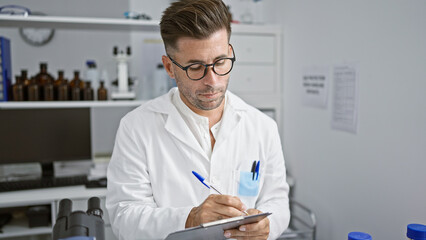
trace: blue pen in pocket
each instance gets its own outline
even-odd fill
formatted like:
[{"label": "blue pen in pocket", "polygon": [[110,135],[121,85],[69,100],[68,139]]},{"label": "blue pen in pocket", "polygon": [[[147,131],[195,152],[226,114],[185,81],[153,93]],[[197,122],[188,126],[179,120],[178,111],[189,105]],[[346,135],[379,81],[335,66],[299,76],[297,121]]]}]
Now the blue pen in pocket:
[{"label": "blue pen in pocket", "polygon": [[239,196],[258,196],[260,178],[259,180],[260,162],[261,161],[254,161],[250,172],[240,171],[240,178],[238,192]]}]

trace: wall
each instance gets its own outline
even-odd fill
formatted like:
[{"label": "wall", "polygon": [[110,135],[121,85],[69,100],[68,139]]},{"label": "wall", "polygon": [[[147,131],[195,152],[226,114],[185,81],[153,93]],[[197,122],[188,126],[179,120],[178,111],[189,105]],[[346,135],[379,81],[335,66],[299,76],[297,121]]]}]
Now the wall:
[{"label": "wall", "polygon": [[[295,197],[314,210],[318,218],[318,240],[346,239],[349,231],[365,231],[371,233],[374,239],[404,239],[406,225],[413,222],[426,224],[426,93],[426,27],[426,2],[421,0],[404,1],[400,0],[352,1],[325,0],[321,1],[309,0],[276,1],[277,21],[284,26],[284,152],[288,168],[296,179]],[[301,75],[303,66],[320,65],[331,67],[346,62],[358,63],[359,77],[359,124],[357,133],[353,134],[331,129],[332,99],[330,93],[328,108],[324,110],[303,106],[301,96]]]}]

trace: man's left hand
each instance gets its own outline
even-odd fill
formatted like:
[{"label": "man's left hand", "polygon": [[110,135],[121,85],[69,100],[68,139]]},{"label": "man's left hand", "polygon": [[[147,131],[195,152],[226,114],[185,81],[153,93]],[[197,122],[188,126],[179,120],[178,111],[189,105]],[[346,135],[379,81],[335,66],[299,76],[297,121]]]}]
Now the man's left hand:
[{"label": "man's left hand", "polygon": [[[270,229],[269,226],[269,221],[268,217],[265,217],[265,218],[258,222],[239,226],[239,228],[238,229],[234,229],[226,230],[223,235],[227,238],[231,238],[240,240],[245,239],[250,239],[250,240],[254,239],[265,240],[268,238]],[[256,209],[248,209],[247,211],[249,215],[253,215],[257,214],[262,213],[262,212]]]}]

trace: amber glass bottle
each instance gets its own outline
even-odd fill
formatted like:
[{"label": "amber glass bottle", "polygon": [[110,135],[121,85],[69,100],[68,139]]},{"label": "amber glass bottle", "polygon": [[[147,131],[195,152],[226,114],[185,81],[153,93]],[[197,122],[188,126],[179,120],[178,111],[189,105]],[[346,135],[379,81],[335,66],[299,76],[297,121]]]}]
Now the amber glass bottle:
[{"label": "amber glass bottle", "polygon": [[76,101],[78,101],[82,99],[82,90],[84,90],[80,88],[80,80],[78,79],[73,83],[75,83],[73,87],[71,87],[71,100]]},{"label": "amber glass bottle", "polygon": [[30,84],[30,79],[28,77],[28,71],[25,69],[21,69],[21,76],[20,76],[22,84],[24,85],[24,89],[26,89]]},{"label": "amber glass bottle", "polygon": [[84,83],[85,82],[81,81],[80,76],[80,72],[76,70],[75,72],[74,70],[74,76],[72,80],[70,82],[69,86],[71,89],[75,86],[77,81],[78,81],[78,84],[80,89],[84,89]]},{"label": "amber glass bottle", "polygon": [[54,86],[54,94],[55,100],[59,100],[59,87],[63,84],[61,83],[65,80],[64,75],[64,71],[62,70],[58,70],[58,76],[56,80],[55,80],[53,84]]},{"label": "amber glass bottle", "polygon": [[54,99],[54,88],[53,81],[51,79],[47,79],[46,83],[44,84],[42,88],[43,88],[43,97],[45,101],[53,101]]},{"label": "amber glass bottle", "polygon": [[22,80],[20,76],[16,76],[16,80],[15,85],[14,83],[12,87],[13,91],[13,101],[24,101],[24,86],[22,82]]},{"label": "amber glass bottle", "polygon": [[21,75],[20,77],[24,86],[28,86],[30,83],[30,79],[28,77],[28,71],[25,69],[21,69]]},{"label": "amber glass bottle", "polygon": [[84,88],[84,82],[82,81],[81,80],[79,76],[79,71],[75,70],[77,71],[74,71],[74,77],[71,81],[69,85],[70,93],[71,100],[77,101],[82,99],[82,92]]},{"label": "amber glass bottle", "polygon": [[51,74],[48,73],[47,68],[47,63],[40,63],[40,72],[35,76],[36,80],[37,83],[42,86],[43,85],[50,79],[53,83],[54,79]]},{"label": "amber glass bottle", "polygon": [[51,74],[48,73],[48,64],[46,63],[40,63],[40,69],[39,73],[35,76],[37,83],[42,85],[46,83],[48,79],[54,81],[54,79]]},{"label": "amber glass bottle", "polygon": [[24,96],[24,100],[28,100],[28,87],[30,84],[30,79],[28,77],[28,73],[26,69],[21,69],[21,74],[20,79],[21,77],[21,82],[23,85]]},{"label": "amber glass bottle", "polygon": [[81,87],[80,89],[79,85],[74,86],[71,90],[71,100],[76,101],[80,101],[81,99]]},{"label": "amber glass bottle", "polygon": [[66,101],[70,100],[69,93],[68,80],[66,79],[64,79],[61,81],[61,85],[58,86],[57,89],[58,98],[56,99],[59,101]]},{"label": "amber glass bottle", "polygon": [[40,95],[41,98],[39,99],[45,99],[43,94],[44,94],[43,86],[44,88],[44,86],[47,82],[49,79],[52,83],[54,80],[54,78],[48,73],[47,68],[48,67],[47,63],[42,62],[41,64],[40,62],[40,72],[36,74],[35,79],[36,79],[36,83],[39,85]]},{"label": "amber glass bottle", "polygon": [[58,70],[58,77],[54,82],[54,86],[56,87],[60,86],[65,79],[64,75],[64,71],[62,70]]},{"label": "amber glass bottle", "polygon": [[91,83],[92,82],[88,81],[87,80],[86,85],[84,89],[84,94],[82,95],[84,95],[83,99],[87,101],[91,101],[94,100],[94,92],[92,86],[91,88]]},{"label": "amber glass bottle", "polygon": [[35,78],[33,77],[31,80],[29,85],[27,89],[28,91],[28,100],[31,101],[39,101],[40,99],[40,94],[39,87],[37,83]]},{"label": "amber glass bottle", "polygon": [[98,100],[99,100],[103,101],[108,99],[108,92],[106,88],[104,86],[104,81],[100,81],[100,85],[97,91],[97,96]]}]

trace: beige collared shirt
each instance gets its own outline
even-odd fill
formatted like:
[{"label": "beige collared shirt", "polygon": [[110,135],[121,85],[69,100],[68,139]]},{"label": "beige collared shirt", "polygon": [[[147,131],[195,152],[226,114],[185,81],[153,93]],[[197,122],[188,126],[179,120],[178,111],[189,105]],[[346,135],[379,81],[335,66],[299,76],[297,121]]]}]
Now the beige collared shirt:
[{"label": "beige collared shirt", "polygon": [[[207,117],[201,116],[192,111],[182,100],[180,96],[179,91],[176,91],[172,98],[172,102],[175,106],[182,117],[193,134],[197,141],[208,157],[210,161],[212,153],[212,148],[210,134],[210,130],[212,133],[214,138],[217,139],[221,125],[222,119],[217,123],[209,130],[209,120]],[[225,103],[224,112],[226,109],[226,94],[225,97]]]}]

